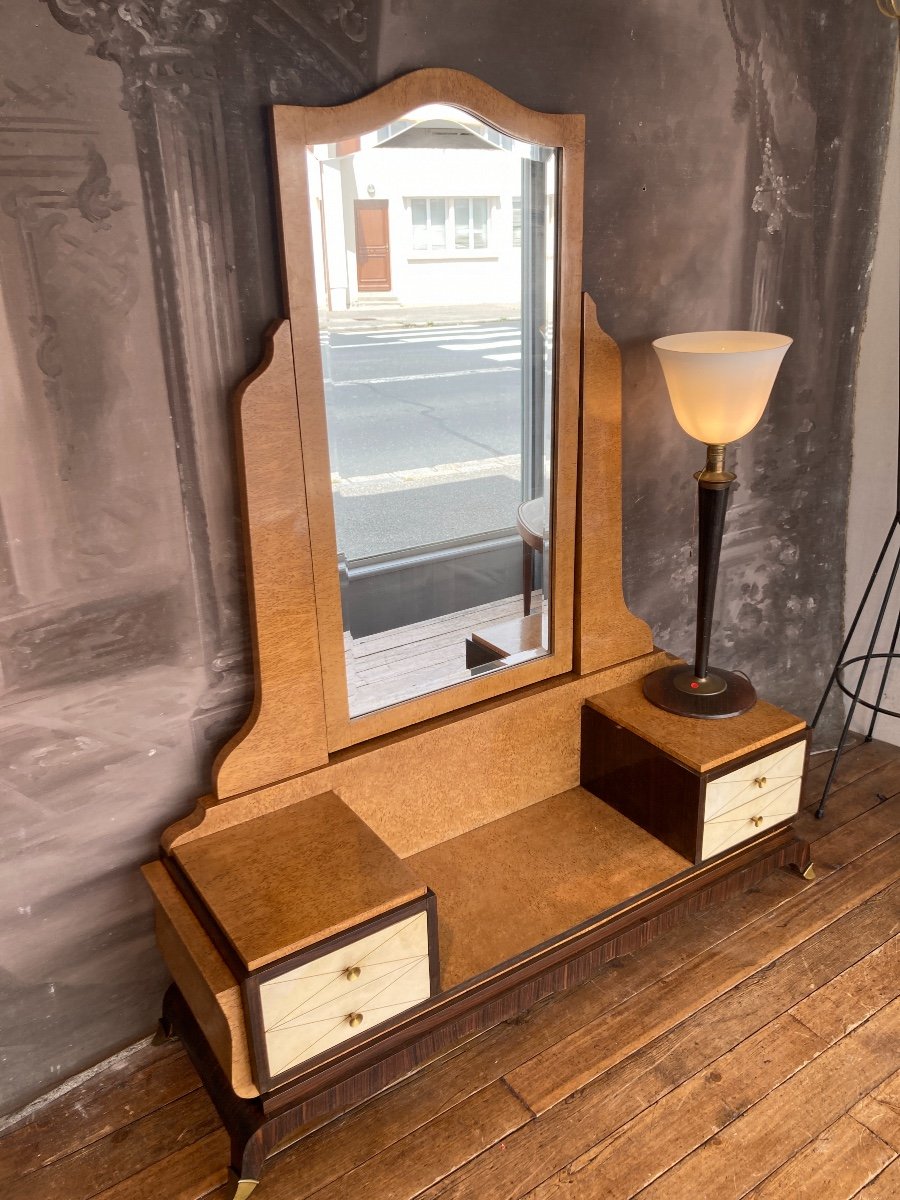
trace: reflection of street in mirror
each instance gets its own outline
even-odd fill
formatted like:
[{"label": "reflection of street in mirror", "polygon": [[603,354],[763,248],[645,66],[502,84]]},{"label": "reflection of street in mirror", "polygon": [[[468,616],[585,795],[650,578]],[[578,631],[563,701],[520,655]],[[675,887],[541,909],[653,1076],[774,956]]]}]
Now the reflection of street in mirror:
[{"label": "reflection of street in mirror", "polygon": [[[507,528],[521,498],[520,366],[521,334],[518,319],[330,333],[329,360],[331,467],[340,550],[351,560]],[[423,489],[410,506],[409,489]]]},{"label": "reflection of street in mirror", "polygon": [[356,715],[548,652],[549,583],[546,530],[523,541],[520,507],[549,494],[552,453],[553,337],[556,270],[556,151],[518,141],[449,106],[431,105],[351,142],[312,147],[308,156],[312,223],[339,570],[341,577],[351,714]]}]

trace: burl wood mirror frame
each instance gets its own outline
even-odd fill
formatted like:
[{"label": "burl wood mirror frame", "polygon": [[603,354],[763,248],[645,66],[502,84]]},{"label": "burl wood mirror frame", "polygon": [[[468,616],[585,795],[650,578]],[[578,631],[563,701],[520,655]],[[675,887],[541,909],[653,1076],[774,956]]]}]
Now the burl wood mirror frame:
[{"label": "burl wood mirror frame", "polygon": [[[579,302],[581,265],[584,119],[579,116],[555,116],[528,110],[468,76],[444,70],[428,70],[408,75],[357,101],[337,108],[275,107],[274,135],[284,247],[286,292],[289,305],[302,440],[306,453],[305,472],[328,748],[332,751],[571,669],[580,325]],[[560,149],[558,327],[555,361],[554,450],[552,501],[550,652],[532,661],[486,674],[353,719],[349,711],[344,637],[316,295],[308,181],[307,145],[342,142],[390,124],[418,107],[434,103],[454,104],[510,136]]]},{"label": "burl wood mirror frame", "polygon": [[[652,650],[648,627],[626,610],[621,594],[620,385],[618,347],[598,329],[593,304],[586,298],[583,332],[581,294],[584,117],[530,111],[466,73],[429,68],[412,73],[355,102],[332,108],[275,107],[273,113],[288,319],[273,328],[265,361],[240,390],[238,420],[256,678],[255,702],[247,723],[217,757],[214,774],[218,800],[318,768],[355,745],[568,673],[583,675]],[[381,127],[417,107],[434,103],[456,105],[512,137],[558,148],[560,159],[556,379],[551,542],[553,592],[550,654],[352,719],[349,708],[307,184],[306,146],[335,142]]]}]

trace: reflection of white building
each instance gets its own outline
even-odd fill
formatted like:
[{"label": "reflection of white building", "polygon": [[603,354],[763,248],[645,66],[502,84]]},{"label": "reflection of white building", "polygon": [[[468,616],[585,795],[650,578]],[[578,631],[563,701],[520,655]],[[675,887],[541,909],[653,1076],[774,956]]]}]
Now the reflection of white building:
[{"label": "reflection of white building", "polygon": [[308,157],[312,209],[317,217],[316,273],[321,307],[335,312],[372,299],[393,299],[401,305],[470,304],[520,304],[521,296],[522,179],[524,163],[540,151],[490,129],[462,110],[433,104],[361,138],[335,145],[317,147]]}]

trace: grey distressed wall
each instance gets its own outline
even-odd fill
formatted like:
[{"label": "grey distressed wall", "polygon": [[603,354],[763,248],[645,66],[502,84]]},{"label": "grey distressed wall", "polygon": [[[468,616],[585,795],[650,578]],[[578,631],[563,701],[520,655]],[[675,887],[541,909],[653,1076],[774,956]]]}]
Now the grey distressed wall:
[{"label": "grey distressed wall", "polygon": [[151,1029],[164,982],[137,865],[152,856],[158,833],[204,789],[211,754],[242,718],[249,700],[248,648],[227,394],[258,357],[262,330],[281,309],[264,107],[273,102],[342,103],[400,72],[427,64],[464,68],[532,107],[586,112],[588,121],[585,282],[625,357],[625,542],[628,599],[669,649],[689,650],[692,578],[691,476],[698,450],[676,429],[647,343],[659,333],[721,324],[776,327],[796,337],[766,421],[737,451],[740,485],[729,520],[716,644],[722,665],[747,668],[768,696],[808,714],[839,635],[853,371],[881,177],[894,33],[872,2],[783,3],[773,0],[571,0],[564,4],[459,0],[207,0],[4,0],[0,35],[0,596],[0,1111],[9,1110]]}]

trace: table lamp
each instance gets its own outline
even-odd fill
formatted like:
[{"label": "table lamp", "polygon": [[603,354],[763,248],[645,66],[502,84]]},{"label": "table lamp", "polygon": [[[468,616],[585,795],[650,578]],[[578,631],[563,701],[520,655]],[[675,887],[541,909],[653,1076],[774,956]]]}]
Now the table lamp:
[{"label": "table lamp", "polygon": [[660,360],[675,415],[684,432],[707,445],[706,467],[694,475],[699,489],[699,550],[696,642],[693,668],[682,664],[657,670],[645,678],[642,691],[650,702],[673,713],[693,718],[725,718],[745,712],[756,703],[756,692],[745,675],[708,666],[708,657],[716,584],[728,494],[736,475],[725,470],[725,446],[752,431],[762,416],[782,360],[793,339],[779,334],[750,331],[710,331],[667,336],[652,342]]}]

